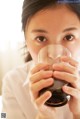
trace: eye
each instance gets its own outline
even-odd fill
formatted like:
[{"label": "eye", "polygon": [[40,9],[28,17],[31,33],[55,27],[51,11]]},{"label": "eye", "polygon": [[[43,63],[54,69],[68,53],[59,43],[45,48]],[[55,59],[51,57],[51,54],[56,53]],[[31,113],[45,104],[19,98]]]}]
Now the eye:
[{"label": "eye", "polygon": [[39,36],[34,39],[37,40],[39,42],[44,42],[48,40],[43,36]]},{"label": "eye", "polygon": [[64,38],[64,40],[71,41],[74,39],[74,36],[70,34],[68,36],[67,34]]}]

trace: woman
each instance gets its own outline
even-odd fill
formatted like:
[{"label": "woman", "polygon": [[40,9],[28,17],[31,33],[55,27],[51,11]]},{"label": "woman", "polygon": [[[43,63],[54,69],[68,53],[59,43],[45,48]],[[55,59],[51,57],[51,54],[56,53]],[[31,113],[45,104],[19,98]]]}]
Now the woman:
[{"label": "woman", "polygon": [[[56,0],[42,0],[24,0],[23,4],[22,19],[22,26],[28,51],[27,59],[25,64],[10,72],[6,75],[3,81],[3,112],[6,112],[7,118],[8,119],[60,119],[67,119],[67,114],[69,118],[70,119],[80,119],[80,83],[79,68],[78,68],[80,60],[80,55],[79,57],[80,51],[80,4],[76,4],[62,3]],[[61,63],[53,65],[52,67],[54,71],[55,72],[44,69],[48,69],[48,64],[41,64],[41,63],[36,65],[37,59],[38,54],[41,48],[48,45],[49,44],[60,44],[69,49],[72,55],[72,57],[61,57],[62,61],[65,63]],[[50,91],[46,91],[43,95],[39,96],[39,91],[44,88],[54,84],[54,82],[52,78],[51,77],[53,76],[56,78],[58,78],[68,82],[73,86],[71,87],[67,86],[63,86],[62,89],[67,94],[71,95],[70,101],[65,105],[61,107],[58,108],[46,106],[45,103],[51,96],[52,95]],[[66,64],[69,63],[69,65]]]}]

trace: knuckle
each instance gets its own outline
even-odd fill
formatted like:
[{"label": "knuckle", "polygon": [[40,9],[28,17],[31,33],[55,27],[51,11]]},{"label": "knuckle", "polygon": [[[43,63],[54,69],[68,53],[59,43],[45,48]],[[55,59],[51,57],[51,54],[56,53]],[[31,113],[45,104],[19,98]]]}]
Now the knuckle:
[{"label": "knuckle", "polygon": [[60,76],[65,77],[65,73],[63,71],[62,73],[61,71]]},{"label": "knuckle", "polygon": [[40,74],[39,75],[43,77],[45,76],[45,72],[42,70],[40,70]]},{"label": "knuckle", "polygon": [[36,64],[35,67],[34,66],[31,70],[31,74],[34,74],[38,68],[39,70],[41,66],[41,64]]},{"label": "knuckle", "polygon": [[77,82],[78,79],[77,76],[74,76],[73,78],[74,82]]},{"label": "knuckle", "polygon": [[73,68],[73,73],[76,74],[77,72],[76,67]]},{"label": "knuckle", "polygon": [[36,68],[40,69],[41,65],[41,63],[40,63],[36,65]]},{"label": "knuckle", "polygon": [[67,63],[62,62],[62,66],[63,68],[66,64]]},{"label": "knuckle", "polygon": [[39,69],[42,69],[48,65],[46,64],[40,63],[35,66]]},{"label": "knuckle", "polygon": [[40,86],[44,87],[45,83],[45,82],[43,78],[40,82]]},{"label": "knuckle", "polygon": [[64,69],[62,68],[66,69],[67,63],[62,62],[61,68]]}]

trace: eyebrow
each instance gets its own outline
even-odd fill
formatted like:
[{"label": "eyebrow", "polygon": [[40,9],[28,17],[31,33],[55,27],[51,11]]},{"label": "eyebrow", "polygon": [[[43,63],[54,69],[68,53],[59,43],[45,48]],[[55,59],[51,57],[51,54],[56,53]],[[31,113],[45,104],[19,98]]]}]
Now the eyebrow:
[{"label": "eyebrow", "polygon": [[73,30],[77,30],[77,28],[75,27],[69,27],[71,28],[67,28],[63,30],[63,32],[72,31]]},{"label": "eyebrow", "polygon": [[49,33],[45,30],[41,29],[35,29],[31,31],[34,32],[38,32],[45,33]]},{"label": "eyebrow", "polygon": [[[43,33],[47,33],[49,32],[43,29],[35,29],[31,31],[32,33],[37,32]],[[77,30],[77,28],[75,27],[69,27],[71,28],[67,28],[62,31],[63,32],[65,32],[73,30]]]}]

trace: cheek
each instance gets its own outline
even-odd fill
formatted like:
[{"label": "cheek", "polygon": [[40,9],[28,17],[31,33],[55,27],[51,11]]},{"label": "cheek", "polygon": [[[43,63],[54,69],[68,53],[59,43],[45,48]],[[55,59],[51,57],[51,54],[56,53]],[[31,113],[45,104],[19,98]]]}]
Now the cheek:
[{"label": "cheek", "polygon": [[33,43],[29,42],[27,42],[27,47],[30,54],[35,63],[38,61],[38,53],[40,49],[41,48],[37,46]]},{"label": "cheek", "polygon": [[29,48],[29,52],[31,56],[35,63],[36,61],[37,63],[38,55],[38,51],[37,53],[36,49]]},{"label": "cheek", "polygon": [[73,47],[71,50],[71,54],[74,59],[79,62],[80,62],[80,46],[75,47],[77,46]]}]

